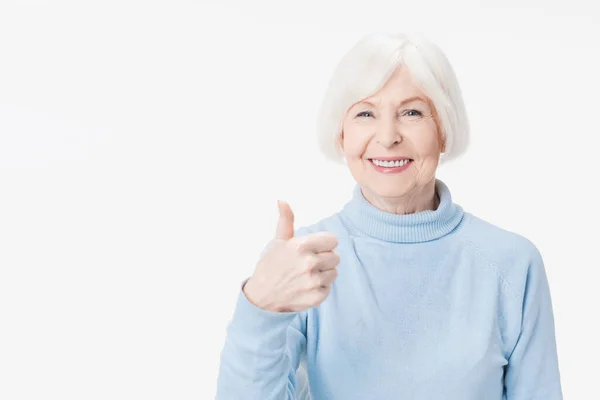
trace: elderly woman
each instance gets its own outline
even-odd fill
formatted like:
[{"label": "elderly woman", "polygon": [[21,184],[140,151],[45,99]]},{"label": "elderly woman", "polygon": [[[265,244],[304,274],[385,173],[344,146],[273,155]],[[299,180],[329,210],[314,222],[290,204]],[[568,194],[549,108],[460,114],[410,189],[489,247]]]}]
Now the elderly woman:
[{"label": "elderly woman", "polygon": [[217,399],[283,400],[305,398],[335,400],[367,399],[562,400],[551,297],[542,257],[532,242],[522,236],[497,227],[469,213],[453,201],[448,186],[435,176],[438,165],[464,154],[468,141],[468,122],[459,86],[447,58],[436,45],[421,37],[378,33],[365,36],[343,57],[332,78],[318,117],[319,145],[329,158],[344,160],[356,182],[351,198],[340,211],[310,226],[294,230],[292,208],[279,201],[280,216],[274,240],[266,246],[252,276],[243,283],[221,355]]}]

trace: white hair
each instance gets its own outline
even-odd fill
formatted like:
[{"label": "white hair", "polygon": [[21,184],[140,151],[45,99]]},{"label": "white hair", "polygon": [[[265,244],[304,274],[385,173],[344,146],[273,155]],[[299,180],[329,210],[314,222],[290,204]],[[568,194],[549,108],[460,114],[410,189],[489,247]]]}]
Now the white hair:
[{"label": "white hair", "polygon": [[467,115],[460,88],[453,69],[444,53],[438,46],[423,36],[400,33],[394,34],[378,32],[367,35],[360,40],[344,55],[335,70],[328,86],[317,116],[317,130],[319,146],[327,159],[343,163],[344,157],[340,141],[343,120],[349,108],[356,103],[376,93],[385,83],[399,64],[406,66],[415,82],[431,100],[438,117],[442,138],[445,142],[445,152],[441,154],[440,164],[456,158],[465,152],[469,141],[469,127]]}]

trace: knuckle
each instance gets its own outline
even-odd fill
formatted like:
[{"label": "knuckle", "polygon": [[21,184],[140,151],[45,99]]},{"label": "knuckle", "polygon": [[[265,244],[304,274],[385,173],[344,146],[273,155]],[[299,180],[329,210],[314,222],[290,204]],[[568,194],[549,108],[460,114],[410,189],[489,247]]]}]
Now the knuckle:
[{"label": "knuckle", "polygon": [[311,297],[311,306],[314,307],[318,306],[323,300],[323,297],[320,290],[319,291],[315,291],[314,293]]},{"label": "knuckle", "polygon": [[341,260],[340,255],[336,252],[334,251],[333,253],[332,260],[335,265],[339,264],[340,260]]},{"label": "knuckle", "polygon": [[336,279],[338,275],[338,271],[336,268],[332,268],[334,269],[329,270],[327,275],[326,278],[326,283],[329,284],[333,283]]},{"label": "knuckle", "polygon": [[310,282],[310,289],[317,289],[320,287],[325,285],[326,283],[324,279],[323,274],[315,274],[311,277]]},{"label": "knuckle", "polygon": [[337,269],[333,268],[335,269],[330,270],[328,274],[326,282],[327,284],[331,284],[337,278],[338,274],[338,273]]},{"label": "knuckle", "polygon": [[332,245],[334,248],[338,246],[339,242],[337,238],[337,237],[332,235]]},{"label": "knuckle", "polygon": [[331,291],[331,287],[330,285],[326,285],[320,289],[320,293],[322,298],[321,297],[321,302],[329,295]]},{"label": "knuckle", "polygon": [[320,285],[324,285],[328,283],[329,280],[328,275],[326,272],[327,271],[319,271],[318,275],[319,279],[319,283]]},{"label": "knuckle", "polygon": [[302,239],[299,239],[293,242],[294,248],[294,250],[300,253],[306,251],[307,247],[306,240]]},{"label": "knuckle", "polygon": [[311,279],[308,279],[306,284],[305,289],[306,291],[311,292],[315,289],[319,287],[319,284],[313,276]]},{"label": "knuckle", "polygon": [[304,265],[305,271],[312,271],[317,267],[318,263],[318,259],[315,255],[311,254],[305,257],[304,261]]},{"label": "knuckle", "polygon": [[334,234],[327,232],[325,234],[324,232],[323,238],[327,240],[331,243],[332,248],[337,246],[338,245],[338,241],[337,237]]}]

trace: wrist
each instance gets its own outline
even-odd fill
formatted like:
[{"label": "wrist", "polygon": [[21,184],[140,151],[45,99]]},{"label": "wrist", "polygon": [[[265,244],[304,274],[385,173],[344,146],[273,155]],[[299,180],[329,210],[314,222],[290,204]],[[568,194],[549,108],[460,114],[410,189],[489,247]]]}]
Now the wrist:
[{"label": "wrist", "polygon": [[262,290],[261,285],[255,280],[257,279],[250,278],[242,288],[242,290],[248,301],[255,306],[263,310],[273,312],[281,312],[284,310],[279,310],[268,297],[263,294],[267,291]]},{"label": "wrist", "polygon": [[242,291],[250,303],[251,303],[255,306],[262,308],[259,304],[259,302],[256,295],[255,284],[255,280],[254,282],[251,278],[246,281],[242,288]]}]

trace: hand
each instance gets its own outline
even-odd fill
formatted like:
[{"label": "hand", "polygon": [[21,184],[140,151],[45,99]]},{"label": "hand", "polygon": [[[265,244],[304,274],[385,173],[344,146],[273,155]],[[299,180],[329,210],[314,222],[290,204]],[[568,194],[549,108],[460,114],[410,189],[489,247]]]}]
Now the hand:
[{"label": "hand", "polygon": [[329,232],[319,232],[296,238],[294,236],[294,215],[288,203],[278,201],[279,217],[275,237],[268,246],[262,257],[258,263],[252,276],[243,287],[243,291],[250,302],[265,310],[277,312],[290,312],[301,311],[317,306],[325,300],[331,291],[331,285],[336,279],[338,272],[336,268],[340,260],[339,255],[333,250],[338,244],[337,238]]}]

